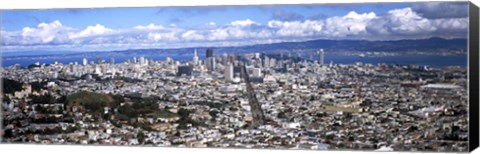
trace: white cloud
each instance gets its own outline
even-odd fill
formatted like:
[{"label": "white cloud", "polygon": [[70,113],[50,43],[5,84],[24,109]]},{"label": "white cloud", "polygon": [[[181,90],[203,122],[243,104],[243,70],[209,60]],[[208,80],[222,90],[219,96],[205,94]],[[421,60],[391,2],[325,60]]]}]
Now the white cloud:
[{"label": "white cloud", "polygon": [[199,34],[194,30],[190,30],[186,32],[185,32],[181,35],[183,39],[187,40],[185,41],[198,40],[203,40],[204,38],[204,36]]},{"label": "white cloud", "polygon": [[366,28],[368,23],[372,20],[378,17],[376,15],[374,12],[359,14],[353,11],[352,11],[347,14],[347,15],[340,17],[337,16],[326,19],[325,24],[325,28],[323,34],[328,37],[335,37],[333,38],[343,37],[351,35],[365,35],[366,33]]},{"label": "white cloud", "polygon": [[440,30],[467,30],[468,28],[469,22],[468,18],[451,18],[449,19],[437,19],[430,21],[432,22],[431,24],[436,27]]},{"label": "white cloud", "polygon": [[142,25],[136,26],[132,29],[143,30],[158,30],[163,29],[165,28],[161,25],[150,24],[148,25],[144,26]]},{"label": "white cloud", "polygon": [[312,39],[366,39],[373,40],[422,38],[436,36],[448,38],[453,38],[457,37],[466,38],[468,23],[468,18],[441,18],[429,19],[422,16],[411,8],[393,9],[384,15],[378,15],[374,12],[364,13],[350,12],[342,16],[336,16],[315,20],[311,19],[305,20],[270,20],[263,24],[248,19],[235,21],[222,25],[211,21],[202,27],[184,28],[171,24],[167,26],[152,24],[136,26],[124,29],[111,29],[99,24],[93,25],[83,29],[76,29],[62,25],[59,20],[48,23],[41,23],[34,27],[26,27],[19,31],[5,31],[2,27],[1,36],[1,45],[7,49],[49,48],[56,49],[55,47],[64,48],[99,48],[106,47],[114,49],[121,48],[139,48],[158,47],[162,48],[202,46],[231,45],[243,45],[292,41],[302,41]]},{"label": "white cloud", "polygon": [[[436,30],[436,27],[433,26],[428,19],[422,17],[417,14],[418,13],[413,12],[411,8],[406,8],[402,9],[397,9],[389,11],[389,15],[385,18],[388,20],[389,28],[392,33],[401,34],[409,34],[428,33]],[[376,23],[371,23],[374,24]]]},{"label": "white cloud", "polygon": [[50,23],[41,23],[36,27],[24,27],[21,32],[21,35],[22,39],[16,41],[19,41],[19,44],[42,44],[51,43],[55,41],[60,42],[66,41],[65,40],[65,38],[61,35],[63,34],[72,29],[68,27],[64,27],[58,20],[56,20]]},{"label": "white cloud", "polygon": [[249,19],[244,19],[246,20],[237,20],[230,23],[230,25],[235,26],[241,26],[241,27],[253,25],[259,25],[259,24]]},{"label": "white cloud", "polygon": [[276,30],[276,35],[283,37],[289,37],[287,36],[294,37],[299,37],[312,36],[319,32],[321,32],[323,28],[324,22],[319,20],[318,21],[314,20],[299,21],[281,21],[273,20],[268,22],[268,27]]},{"label": "white cloud", "polygon": [[450,18],[428,19],[419,15],[410,8],[404,8],[402,9],[396,9],[389,11],[387,15],[377,18],[373,20],[367,25],[367,29],[369,33],[374,36],[379,36],[383,38],[389,38],[391,39],[396,37],[404,39],[407,38],[423,38],[436,36],[437,37],[446,37],[444,38],[460,37],[465,38],[467,32],[468,24],[468,18]]},{"label": "white cloud", "polygon": [[148,37],[151,41],[152,40],[156,42],[159,41],[167,42],[171,41],[175,41],[179,40],[177,36],[176,37],[176,33],[172,32],[159,32],[157,33],[148,33]]},{"label": "white cloud", "polygon": [[84,30],[77,33],[71,33],[73,34],[69,35],[69,38],[73,39],[94,36],[105,34],[112,32],[114,30],[105,27],[105,26],[98,24],[94,25],[96,26],[89,26]]},{"label": "white cloud", "polygon": [[210,30],[208,36],[208,40],[212,41],[219,40],[224,40],[228,38],[229,36],[228,32],[224,29],[216,29],[214,30]]}]

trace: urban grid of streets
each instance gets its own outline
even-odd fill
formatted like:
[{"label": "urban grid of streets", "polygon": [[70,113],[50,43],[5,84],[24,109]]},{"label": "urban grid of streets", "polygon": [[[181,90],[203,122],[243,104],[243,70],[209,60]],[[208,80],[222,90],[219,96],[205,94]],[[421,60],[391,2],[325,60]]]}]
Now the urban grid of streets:
[{"label": "urban grid of streets", "polygon": [[[142,57],[115,64],[101,60],[96,62],[84,60],[82,64],[37,64],[25,69],[15,65],[2,69],[3,78],[22,83],[22,89],[4,95],[2,106],[3,115],[2,142],[20,143],[116,145],[141,145],[187,147],[223,147],[291,149],[389,149],[397,151],[468,151],[468,124],[467,73],[465,68],[458,67],[434,68],[413,65],[369,64],[323,64],[323,51],[319,61],[294,60],[290,57],[256,54],[246,54],[240,59],[235,55],[223,55],[199,60],[196,51],[193,60],[180,62],[169,58],[163,61],[154,61]],[[246,86],[240,72],[242,64],[250,74],[250,81],[266,121],[257,127],[253,126]],[[82,99],[73,96],[81,94],[103,97],[101,105],[81,103]],[[49,98],[42,104],[42,96]],[[44,83],[35,88],[33,83]]]}]

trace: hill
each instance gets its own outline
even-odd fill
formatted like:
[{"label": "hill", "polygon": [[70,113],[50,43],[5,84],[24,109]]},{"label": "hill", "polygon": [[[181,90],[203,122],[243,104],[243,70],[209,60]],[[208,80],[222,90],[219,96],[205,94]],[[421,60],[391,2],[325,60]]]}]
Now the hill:
[{"label": "hill", "polygon": [[87,110],[87,111],[94,112],[99,112],[103,111],[104,107],[110,107],[110,108],[114,107],[114,100],[112,96],[110,95],[91,92],[81,91],[83,92],[79,92],[69,95],[66,99],[68,108],[72,106],[80,106]]}]

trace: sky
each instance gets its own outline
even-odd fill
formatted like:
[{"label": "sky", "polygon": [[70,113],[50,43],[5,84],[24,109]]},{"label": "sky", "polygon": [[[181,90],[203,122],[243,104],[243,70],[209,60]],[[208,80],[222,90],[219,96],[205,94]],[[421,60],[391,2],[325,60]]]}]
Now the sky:
[{"label": "sky", "polygon": [[416,3],[373,3],[351,4],[317,4],[279,5],[225,6],[158,7],[140,8],[115,8],[69,9],[25,10],[1,10],[1,42],[2,50],[6,52],[25,51],[106,51],[131,49],[235,46],[303,41],[317,39],[339,39],[375,40],[422,39],[431,37],[454,38],[467,38],[468,22],[468,2],[418,2]]}]

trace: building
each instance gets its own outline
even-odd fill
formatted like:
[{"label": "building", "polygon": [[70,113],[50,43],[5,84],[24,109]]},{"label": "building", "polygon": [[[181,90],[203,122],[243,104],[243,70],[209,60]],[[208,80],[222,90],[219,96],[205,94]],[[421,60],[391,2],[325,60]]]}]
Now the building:
[{"label": "building", "polygon": [[208,58],[213,57],[213,50],[210,48],[206,50],[206,58]]},{"label": "building", "polygon": [[190,76],[192,74],[193,68],[192,66],[188,65],[184,65],[182,66],[178,66],[177,74],[175,75],[179,76],[186,75],[186,76]]},{"label": "building", "polygon": [[83,58],[83,64],[84,66],[88,64],[88,60],[85,58]]},{"label": "building", "polygon": [[234,68],[232,64],[230,63],[228,63],[225,68],[224,72],[225,80],[226,82],[230,82],[233,81],[234,77]]},{"label": "building", "polygon": [[319,54],[320,58],[319,56],[320,60],[319,58],[319,64],[322,65],[324,64],[324,50],[322,49],[319,50]]},{"label": "building", "polygon": [[142,55],[139,59],[139,63],[142,65],[146,64],[145,61],[145,59]]},{"label": "building", "polygon": [[197,54],[197,50],[196,49],[194,50],[193,63],[194,65],[198,65],[199,58]]},{"label": "building", "polygon": [[253,77],[261,77],[262,76],[261,69],[259,68],[254,68],[253,67],[252,72]]},{"label": "building", "polygon": [[207,69],[209,72],[213,72],[214,71],[216,66],[215,67],[216,63],[215,58],[213,55],[213,50],[209,48],[209,49],[206,50],[206,58],[205,62]]},{"label": "building", "polygon": [[166,61],[167,64],[173,64],[173,59],[169,57],[167,57],[165,61]]}]

